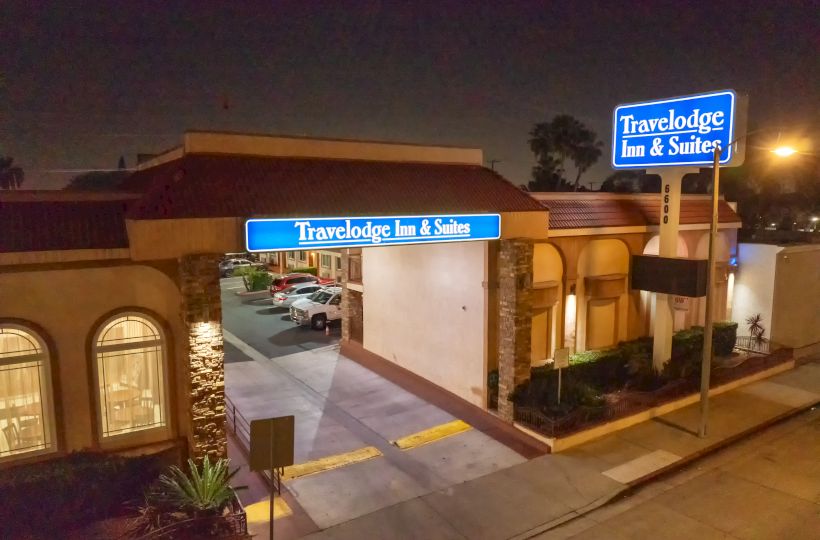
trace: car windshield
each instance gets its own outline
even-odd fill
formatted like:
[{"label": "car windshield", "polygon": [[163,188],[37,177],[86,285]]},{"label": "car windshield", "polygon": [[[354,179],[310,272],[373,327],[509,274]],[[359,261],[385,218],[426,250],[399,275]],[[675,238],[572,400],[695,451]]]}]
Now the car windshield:
[{"label": "car windshield", "polygon": [[319,303],[324,304],[332,297],[332,293],[324,290],[320,290],[315,293],[308,298],[315,302]]},{"label": "car windshield", "polygon": [[281,286],[283,282],[282,278],[275,278],[273,281],[273,285],[279,287],[277,286]]},{"label": "car windshield", "polygon": [[295,286],[291,286],[282,291],[282,294],[290,294],[294,293],[297,289],[297,287]]}]

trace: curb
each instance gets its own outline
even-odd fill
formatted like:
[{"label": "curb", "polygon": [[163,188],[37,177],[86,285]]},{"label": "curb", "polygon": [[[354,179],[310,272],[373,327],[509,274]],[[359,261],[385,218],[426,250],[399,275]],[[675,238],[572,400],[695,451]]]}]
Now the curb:
[{"label": "curb", "polygon": [[697,461],[782,422],[816,408],[820,403],[820,399],[809,404],[781,413],[743,431],[721,440],[710,446],[688,455],[673,463],[650,473],[625,485],[621,491],[603,500],[599,499],[582,508],[571,512],[526,532],[513,536],[510,540],[525,540],[546,532],[585,515],[622,497],[630,495],[646,484],[661,477],[675,472]]}]

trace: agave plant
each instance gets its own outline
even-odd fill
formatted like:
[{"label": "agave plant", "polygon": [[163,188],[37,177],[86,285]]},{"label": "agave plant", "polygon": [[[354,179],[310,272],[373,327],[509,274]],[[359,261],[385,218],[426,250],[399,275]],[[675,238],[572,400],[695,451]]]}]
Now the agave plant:
[{"label": "agave plant", "polygon": [[233,497],[233,490],[230,485],[230,481],[240,469],[229,470],[229,459],[220,459],[212,463],[207,455],[199,468],[193,460],[188,460],[189,475],[176,466],[172,466],[167,474],[161,475],[153,489],[146,494],[146,499],[150,504],[160,507],[171,507],[197,515],[221,512]]}]

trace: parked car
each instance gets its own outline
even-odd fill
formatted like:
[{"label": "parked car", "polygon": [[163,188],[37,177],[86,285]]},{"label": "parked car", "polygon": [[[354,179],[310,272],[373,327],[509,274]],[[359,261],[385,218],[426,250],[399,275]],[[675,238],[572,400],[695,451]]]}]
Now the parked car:
[{"label": "parked car", "polygon": [[272,300],[274,307],[289,307],[295,302],[306,298],[323,288],[322,286],[317,283],[308,282],[291,286],[284,290],[274,293]]},{"label": "parked car", "polygon": [[258,264],[253,262],[248,259],[240,258],[229,258],[219,262],[219,271],[221,277],[231,277],[236,268],[245,267]]},{"label": "parked car", "polygon": [[300,326],[309,325],[314,329],[321,330],[325,328],[328,322],[341,319],[341,297],[342,291],[341,287],[325,287],[315,293],[307,298],[294,302],[290,309],[290,316],[293,321]]},{"label": "parked car", "polygon": [[278,292],[288,288],[294,285],[306,283],[317,283],[324,286],[330,285],[334,283],[333,280],[325,278],[320,278],[311,274],[301,273],[290,273],[278,278],[275,278],[271,284],[270,291],[271,296]]}]

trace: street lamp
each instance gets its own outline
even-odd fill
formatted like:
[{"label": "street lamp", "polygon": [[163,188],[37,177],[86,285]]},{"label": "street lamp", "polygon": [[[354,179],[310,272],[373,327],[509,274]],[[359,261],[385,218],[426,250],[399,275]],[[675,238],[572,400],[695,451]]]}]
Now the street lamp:
[{"label": "street lamp", "polygon": [[775,154],[780,157],[788,157],[798,152],[797,150],[789,146],[781,146],[771,150],[771,152]]},{"label": "street lamp", "polygon": [[[708,399],[711,365],[713,354],[712,338],[713,330],[713,293],[712,289],[715,278],[715,248],[718,224],[719,184],[719,178],[720,160],[724,149],[717,145],[714,150],[713,173],[712,213],[709,237],[707,292],[706,297],[704,335],[701,382],[699,437],[706,437],[708,411],[709,405]],[[788,157],[798,152],[790,146],[781,146],[770,150],[779,157]],[[754,132],[742,136],[728,143],[727,148],[731,146]]]}]

